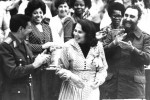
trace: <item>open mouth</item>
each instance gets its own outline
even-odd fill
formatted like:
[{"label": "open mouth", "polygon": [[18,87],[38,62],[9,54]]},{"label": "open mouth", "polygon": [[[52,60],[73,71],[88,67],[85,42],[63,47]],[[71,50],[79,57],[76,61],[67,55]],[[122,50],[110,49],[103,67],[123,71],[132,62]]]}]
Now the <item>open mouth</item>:
[{"label": "open mouth", "polygon": [[131,27],[131,23],[130,22],[126,22],[125,25],[127,27]]}]

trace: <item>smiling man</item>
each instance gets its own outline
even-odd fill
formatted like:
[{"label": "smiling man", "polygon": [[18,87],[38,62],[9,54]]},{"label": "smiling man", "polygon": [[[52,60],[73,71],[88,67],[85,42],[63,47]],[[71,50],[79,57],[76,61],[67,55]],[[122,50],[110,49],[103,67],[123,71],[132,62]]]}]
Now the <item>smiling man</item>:
[{"label": "smiling man", "polygon": [[110,35],[109,33],[106,38],[106,44],[108,44],[104,47],[105,49],[106,56],[109,67],[108,68],[108,75],[106,81],[103,85],[102,88],[104,89],[105,95],[103,98],[104,99],[141,99],[145,98],[145,80],[144,65],[148,65],[150,62],[150,36],[146,33],[142,32],[137,26],[139,20],[142,14],[140,8],[137,6],[128,6],[126,9],[123,19],[123,25],[125,29],[125,33],[122,33],[115,36]]}]

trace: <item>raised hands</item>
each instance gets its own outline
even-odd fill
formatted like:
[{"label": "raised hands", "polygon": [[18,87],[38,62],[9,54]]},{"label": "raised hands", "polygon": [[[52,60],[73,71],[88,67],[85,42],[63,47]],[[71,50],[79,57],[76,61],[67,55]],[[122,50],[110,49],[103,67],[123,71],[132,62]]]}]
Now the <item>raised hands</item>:
[{"label": "raised hands", "polygon": [[134,50],[134,46],[132,45],[131,41],[126,42],[122,41],[120,41],[118,45],[123,49],[130,50],[128,51],[133,51]]},{"label": "raised hands", "polygon": [[101,41],[107,36],[106,32],[102,31],[98,32],[96,32],[96,39],[100,41]]},{"label": "raised hands", "polygon": [[115,45],[119,45],[117,44],[122,41],[125,37],[127,34],[128,33],[119,33],[121,34],[117,34],[113,42]]}]

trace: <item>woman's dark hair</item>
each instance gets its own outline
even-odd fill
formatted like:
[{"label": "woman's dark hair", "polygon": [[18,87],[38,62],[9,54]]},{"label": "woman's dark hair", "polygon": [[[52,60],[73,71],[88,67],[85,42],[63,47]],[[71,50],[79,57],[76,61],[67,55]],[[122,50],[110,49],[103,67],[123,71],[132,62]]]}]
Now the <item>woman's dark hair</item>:
[{"label": "woman's dark hair", "polygon": [[124,16],[125,8],[123,4],[116,2],[114,2],[108,6],[108,15],[111,17],[113,13],[114,10],[118,10],[121,11],[122,16]]},{"label": "woman's dark hair", "polygon": [[[145,8],[148,9],[146,8],[150,8],[150,0],[143,0]],[[134,3],[138,1],[136,0],[132,0],[132,5],[136,4]]]},{"label": "woman's dark hair", "polygon": [[26,9],[25,10],[25,15],[27,15],[31,17],[32,17],[32,15],[33,11],[39,8],[41,8],[41,9],[43,12],[44,15],[46,12],[46,7],[45,3],[41,0],[32,0],[30,1],[29,2]]},{"label": "woman's dark hair", "polygon": [[[83,0],[85,4],[85,7],[90,8],[91,8],[91,0]],[[75,5],[76,0],[70,0],[70,8],[74,8],[74,3]]]},{"label": "woman's dark hair", "polygon": [[90,46],[96,46],[98,41],[97,40],[95,35],[96,33],[96,29],[92,21],[86,20],[88,19],[81,19],[79,20],[78,20],[77,24],[80,24],[82,28],[82,30],[86,33],[85,38],[87,40],[86,43],[89,43]]},{"label": "woman's dark hair", "polygon": [[70,6],[70,2],[69,4],[70,0],[56,0],[55,2],[55,6],[58,10],[58,7],[62,4],[67,3],[68,6]]},{"label": "woman's dark hair", "polygon": [[129,8],[136,9],[138,12],[138,19],[140,19],[142,14],[142,11],[139,6],[135,5],[131,5],[127,7],[126,10]]}]

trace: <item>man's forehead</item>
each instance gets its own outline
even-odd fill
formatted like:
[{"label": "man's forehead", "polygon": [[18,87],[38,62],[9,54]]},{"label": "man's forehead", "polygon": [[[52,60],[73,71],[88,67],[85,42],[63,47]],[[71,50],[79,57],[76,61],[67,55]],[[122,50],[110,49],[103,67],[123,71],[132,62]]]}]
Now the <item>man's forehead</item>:
[{"label": "man's forehead", "polygon": [[127,8],[125,12],[125,14],[131,14],[137,16],[138,16],[138,10],[136,9],[131,8]]}]

